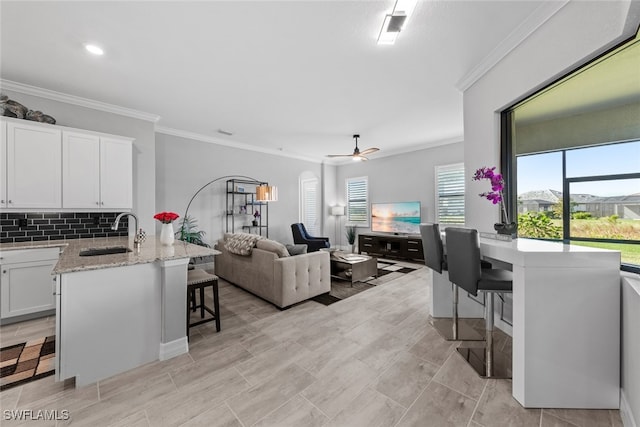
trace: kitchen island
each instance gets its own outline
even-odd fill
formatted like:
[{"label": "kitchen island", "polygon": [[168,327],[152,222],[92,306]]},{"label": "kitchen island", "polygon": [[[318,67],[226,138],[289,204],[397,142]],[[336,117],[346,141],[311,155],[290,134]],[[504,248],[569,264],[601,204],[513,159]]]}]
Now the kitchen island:
[{"label": "kitchen island", "polygon": [[[190,258],[218,254],[217,250],[177,241],[171,246],[162,246],[158,238],[150,237],[138,248],[134,248],[133,237],[67,240],[63,243],[60,258],[53,271],[56,283],[56,381],[75,377],[76,386],[86,385],[155,360],[164,360],[188,352],[188,343],[186,333],[186,291],[187,265]],[[79,256],[81,250],[126,247],[131,252],[94,256]],[[45,245],[61,246],[60,242],[43,243],[36,242],[24,244],[2,244],[0,250],[39,248]]]}]

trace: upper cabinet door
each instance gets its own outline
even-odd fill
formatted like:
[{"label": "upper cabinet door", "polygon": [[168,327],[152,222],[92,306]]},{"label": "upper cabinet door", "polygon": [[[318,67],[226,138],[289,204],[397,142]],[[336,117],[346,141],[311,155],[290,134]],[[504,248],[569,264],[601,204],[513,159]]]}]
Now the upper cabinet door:
[{"label": "upper cabinet door", "polygon": [[7,123],[7,207],[28,209],[39,208],[61,208],[61,179],[62,175],[61,152],[61,131],[55,128],[18,123]]},{"label": "upper cabinet door", "polygon": [[102,137],[100,138],[101,204],[101,208],[108,209],[132,209],[132,185],[133,181],[132,144],[132,140],[124,140],[112,138]]},{"label": "upper cabinet door", "polygon": [[6,156],[7,150],[6,142],[7,138],[6,134],[7,124],[3,120],[0,124],[0,209],[7,207],[6,190]]},{"label": "upper cabinet door", "polygon": [[80,208],[97,209],[101,208],[100,191],[100,137],[95,135],[64,131],[63,135],[62,156],[62,168],[63,208]]}]

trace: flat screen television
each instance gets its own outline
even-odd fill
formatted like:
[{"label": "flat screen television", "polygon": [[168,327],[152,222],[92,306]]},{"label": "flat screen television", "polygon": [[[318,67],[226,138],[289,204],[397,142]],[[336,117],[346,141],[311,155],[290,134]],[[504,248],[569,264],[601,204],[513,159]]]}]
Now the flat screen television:
[{"label": "flat screen television", "polygon": [[401,234],[420,234],[419,225],[421,221],[421,206],[419,201],[414,201],[410,202],[378,203],[371,203],[371,228],[372,232],[383,232]]}]

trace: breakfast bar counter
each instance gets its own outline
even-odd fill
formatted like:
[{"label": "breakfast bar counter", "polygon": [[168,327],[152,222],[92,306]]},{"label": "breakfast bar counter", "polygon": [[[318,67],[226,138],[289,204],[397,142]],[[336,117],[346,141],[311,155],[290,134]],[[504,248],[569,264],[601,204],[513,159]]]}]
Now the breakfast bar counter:
[{"label": "breakfast bar counter", "polygon": [[483,257],[512,264],[513,278],[513,395],[524,407],[619,409],[620,394],[620,252],[616,251],[521,238],[508,242],[481,238],[481,252]]},{"label": "breakfast bar counter", "polygon": [[[620,252],[595,248],[522,238],[509,242],[480,237],[481,255],[496,264],[502,263],[509,264],[513,270],[512,392],[515,399],[523,406],[529,408],[570,408],[619,409],[620,381]],[[444,270],[442,276],[434,272],[432,316],[447,317],[451,315],[451,292],[447,274]],[[482,307],[470,298],[460,296],[460,317],[482,317]]]}]

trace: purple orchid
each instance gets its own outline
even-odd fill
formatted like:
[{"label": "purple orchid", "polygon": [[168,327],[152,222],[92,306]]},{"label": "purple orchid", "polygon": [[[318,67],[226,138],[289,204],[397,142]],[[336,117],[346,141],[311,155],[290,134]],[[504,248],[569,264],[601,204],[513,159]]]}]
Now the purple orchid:
[{"label": "purple orchid", "polygon": [[504,186],[504,180],[502,174],[498,173],[494,173],[496,167],[482,167],[475,171],[475,173],[472,179],[476,181],[487,179],[491,182],[491,192],[487,192],[479,194],[480,196],[485,198],[494,204],[500,204],[504,214],[507,224],[509,221],[508,215],[505,207],[503,203],[504,198],[503,194]]}]

